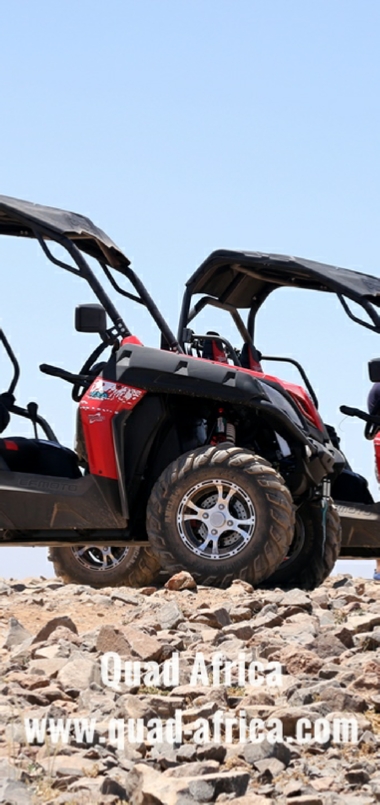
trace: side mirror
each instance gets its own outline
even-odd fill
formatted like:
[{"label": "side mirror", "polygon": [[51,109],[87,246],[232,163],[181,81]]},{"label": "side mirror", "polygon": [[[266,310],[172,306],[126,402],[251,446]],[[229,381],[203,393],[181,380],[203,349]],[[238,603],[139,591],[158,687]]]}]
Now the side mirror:
[{"label": "side mirror", "polygon": [[80,332],[95,333],[93,332],[100,333],[106,331],[107,327],[106,312],[102,306],[98,304],[84,304],[82,305],[78,305],[75,310],[75,329]]},{"label": "side mirror", "polygon": [[380,359],[374,359],[370,361],[369,360],[368,365],[369,373],[369,377],[372,382],[380,382]]}]

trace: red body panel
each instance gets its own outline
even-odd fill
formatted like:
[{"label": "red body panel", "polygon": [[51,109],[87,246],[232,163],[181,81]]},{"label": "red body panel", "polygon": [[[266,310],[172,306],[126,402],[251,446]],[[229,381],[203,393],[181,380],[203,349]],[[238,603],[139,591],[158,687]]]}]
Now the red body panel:
[{"label": "red body panel", "polygon": [[[117,480],[118,474],[113,438],[112,421],[115,415],[122,411],[133,409],[146,393],[146,391],[123,384],[105,380],[101,377],[97,377],[84,395],[80,403],[80,412],[87,452],[90,472],[95,475],[99,475]],[[254,369],[239,368],[238,370],[255,376],[262,380],[274,381],[280,385],[289,393],[304,416],[319,430],[323,430],[323,425],[317,410],[309,396],[302,387],[270,375],[264,374],[259,364],[256,364],[258,368]],[[122,345],[128,344],[143,345],[136,336],[130,336],[122,340]],[[224,360],[220,349],[220,354],[215,355],[217,363],[227,362],[223,352]],[[378,448],[378,462],[380,468],[380,438]],[[197,360],[207,360],[202,357]]]},{"label": "red body panel", "polygon": [[[248,369],[241,367],[236,367],[239,371],[248,373],[262,380],[274,381],[290,394],[297,406],[302,413],[318,430],[323,431],[324,427],[321,418],[310,397],[302,387],[292,383],[264,373],[259,363],[257,369]],[[204,360],[202,357],[198,360]]]},{"label": "red body panel", "polygon": [[375,458],[375,472],[377,480],[380,484],[380,433],[375,436],[374,440]]},{"label": "red body panel", "polygon": [[[79,407],[87,452],[89,467],[91,474],[98,475],[113,479],[118,479],[118,475],[113,437],[112,422],[115,415],[122,411],[134,408],[146,393],[145,391],[122,384],[106,380],[101,377],[97,377],[81,399]],[[123,345],[128,343],[142,345],[140,341],[134,335],[123,339]]]}]

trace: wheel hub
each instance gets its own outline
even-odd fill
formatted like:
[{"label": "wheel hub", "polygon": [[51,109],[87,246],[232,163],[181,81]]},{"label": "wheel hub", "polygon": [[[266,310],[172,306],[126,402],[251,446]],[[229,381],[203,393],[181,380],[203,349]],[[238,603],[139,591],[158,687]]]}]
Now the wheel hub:
[{"label": "wheel hub", "polygon": [[225,479],[216,478],[198,483],[190,488],[182,497],[177,512],[177,527],[181,539],[189,550],[198,556],[215,561],[224,560],[239,553],[252,539],[256,524],[256,514],[254,505],[250,497],[244,489],[238,485]]},{"label": "wheel hub", "polygon": [[72,547],[72,551],[77,561],[87,570],[107,572],[113,570],[122,562],[130,548],[126,548],[115,546],[93,546],[85,545],[85,546]]},{"label": "wheel hub", "polygon": [[218,511],[214,511],[210,516],[210,526],[217,529],[221,528],[225,523],[226,519],[223,513]]}]

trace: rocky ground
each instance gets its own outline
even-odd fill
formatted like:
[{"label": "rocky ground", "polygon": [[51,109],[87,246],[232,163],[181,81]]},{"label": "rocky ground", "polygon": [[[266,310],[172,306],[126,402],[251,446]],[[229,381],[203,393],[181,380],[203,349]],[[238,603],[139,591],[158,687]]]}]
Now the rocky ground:
[{"label": "rocky ground", "polygon": [[[96,591],[86,586],[64,585],[58,580],[27,579],[22,582],[0,580],[0,802],[15,805],[38,803],[110,803],[129,802],[133,805],[190,805],[195,803],[236,801],[237,805],[266,805],[273,803],[296,805],[366,805],[380,800],[380,629],[380,584],[336,575],[312,593],[255,590],[244,582],[235,581],[229,589],[190,588],[185,576],[175,585],[184,589],[148,588],[139,591],[123,588]],[[326,734],[320,742],[301,744],[296,739],[296,719],[307,718],[312,726],[320,718],[329,724],[340,717],[353,718],[358,728],[358,741],[338,743]],[[285,740],[252,742],[238,731],[242,720],[278,718]],[[108,676],[102,678],[102,659],[109,651],[119,658],[122,671],[140,661],[141,680],[113,678],[114,665],[108,665]],[[235,720],[228,740],[224,732],[201,743],[199,725],[212,724],[217,711]],[[53,724],[37,742],[25,733],[24,718],[39,719],[38,724]],[[174,745],[167,741],[166,724],[181,712],[182,736]],[[87,742],[75,730],[75,719],[94,719],[95,733]],[[122,732],[129,719],[143,719],[142,735]],[[54,727],[60,718],[69,731],[67,741],[54,740]],[[158,678],[154,674],[174,667],[176,657],[180,678]],[[218,654],[223,684],[213,684],[212,665]],[[197,653],[201,659],[198,682],[189,685]],[[264,672],[256,678],[244,678],[255,661]],[[228,661],[239,660],[228,680]],[[280,669],[273,686],[273,668]]]}]

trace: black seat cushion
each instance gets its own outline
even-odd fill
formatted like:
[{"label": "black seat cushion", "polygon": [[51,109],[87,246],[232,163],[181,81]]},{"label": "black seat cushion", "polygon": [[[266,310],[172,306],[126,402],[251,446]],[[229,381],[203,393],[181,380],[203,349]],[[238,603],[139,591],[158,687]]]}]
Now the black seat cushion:
[{"label": "black seat cushion", "polygon": [[21,437],[0,438],[0,456],[5,462],[8,469],[12,471],[70,478],[76,478],[81,477],[76,454],[71,450],[57,443],[36,439],[29,439]]}]

